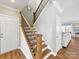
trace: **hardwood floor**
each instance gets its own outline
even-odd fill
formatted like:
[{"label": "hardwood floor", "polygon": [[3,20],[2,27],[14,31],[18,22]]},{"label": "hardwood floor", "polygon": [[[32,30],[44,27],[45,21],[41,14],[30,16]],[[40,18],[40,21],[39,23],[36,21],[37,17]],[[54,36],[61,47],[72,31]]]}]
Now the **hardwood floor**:
[{"label": "hardwood floor", "polygon": [[0,59],[26,59],[24,55],[22,53],[20,49],[16,49],[16,50],[9,52],[8,52],[4,54],[0,55]]},{"label": "hardwood floor", "polygon": [[72,38],[72,39],[68,47],[66,48],[62,48],[58,53],[56,57],[52,56],[54,55],[49,55],[51,56],[47,59],[79,59],[79,38]]},{"label": "hardwood floor", "polygon": [[[72,39],[68,47],[67,48],[63,48],[58,52],[57,56],[50,55],[48,59],[79,59],[79,38],[72,38]],[[4,54],[2,55],[0,55],[0,59],[27,59],[25,57],[19,49],[15,50]]]}]

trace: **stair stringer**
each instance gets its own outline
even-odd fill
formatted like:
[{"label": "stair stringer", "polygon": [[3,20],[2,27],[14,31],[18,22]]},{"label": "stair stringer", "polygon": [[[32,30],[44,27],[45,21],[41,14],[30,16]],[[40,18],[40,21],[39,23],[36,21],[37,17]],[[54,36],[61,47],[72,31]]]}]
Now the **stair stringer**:
[{"label": "stair stringer", "polygon": [[27,42],[26,41],[26,37],[25,39],[24,35],[22,31],[22,28],[20,28],[20,37],[21,37],[20,41],[21,39],[20,43],[21,43],[19,48],[20,48],[23,53],[27,59],[33,59],[32,55],[28,46]]}]

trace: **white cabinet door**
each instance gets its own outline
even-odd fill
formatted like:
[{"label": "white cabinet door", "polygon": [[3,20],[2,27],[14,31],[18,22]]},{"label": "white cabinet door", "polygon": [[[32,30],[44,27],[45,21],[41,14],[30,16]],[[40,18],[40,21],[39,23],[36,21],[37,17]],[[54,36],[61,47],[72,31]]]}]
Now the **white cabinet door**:
[{"label": "white cabinet door", "polygon": [[0,37],[1,47],[0,49],[2,54],[3,53],[17,48],[19,44],[19,26],[17,21],[15,21],[16,19],[15,20],[13,19],[14,20],[8,19],[6,20],[0,21],[0,35],[1,33]]}]

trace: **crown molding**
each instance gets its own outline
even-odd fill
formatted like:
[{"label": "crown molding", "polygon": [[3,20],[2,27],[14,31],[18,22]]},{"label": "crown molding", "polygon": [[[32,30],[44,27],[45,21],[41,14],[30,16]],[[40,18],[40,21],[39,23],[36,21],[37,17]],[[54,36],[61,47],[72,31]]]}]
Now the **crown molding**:
[{"label": "crown molding", "polygon": [[11,7],[4,4],[1,4],[0,2],[0,6],[9,10],[10,10],[17,12],[21,12],[19,10]]}]

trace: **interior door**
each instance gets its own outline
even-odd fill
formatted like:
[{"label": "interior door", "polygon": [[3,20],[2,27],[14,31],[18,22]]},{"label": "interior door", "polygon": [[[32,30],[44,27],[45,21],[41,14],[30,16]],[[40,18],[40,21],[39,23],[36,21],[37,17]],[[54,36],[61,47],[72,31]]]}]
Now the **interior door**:
[{"label": "interior door", "polygon": [[0,30],[1,28],[0,34],[1,32],[1,53],[3,53],[17,48],[19,44],[19,29],[18,22],[16,20],[12,19],[8,19],[6,20],[0,21],[0,28],[1,26]]},{"label": "interior door", "polygon": [[[0,48],[0,52],[5,49],[2,47],[5,47],[5,31],[6,33],[5,28],[5,24],[2,23],[6,23],[1,21],[0,20],[0,44],[1,42]],[[2,34],[4,33],[4,35],[1,35]],[[4,37],[3,38],[3,36],[4,36]]]}]

